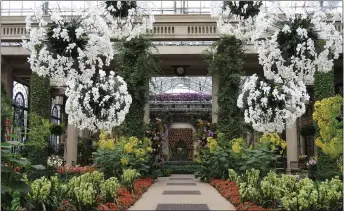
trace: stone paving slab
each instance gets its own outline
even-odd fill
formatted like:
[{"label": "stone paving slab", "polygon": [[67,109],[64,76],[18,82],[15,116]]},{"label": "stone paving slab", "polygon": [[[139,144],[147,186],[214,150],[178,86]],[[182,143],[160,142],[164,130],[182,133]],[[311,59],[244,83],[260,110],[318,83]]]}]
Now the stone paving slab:
[{"label": "stone paving slab", "polygon": [[201,192],[199,191],[192,191],[184,190],[180,191],[176,190],[178,191],[174,190],[166,190],[168,191],[163,191],[163,193],[161,194],[166,195],[201,195]]},{"label": "stone paving slab", "polygon": [[159,211],[176,210],[209,210],[209,207],[205,204],[158,204],[156,210]]},{"label": "stone paving slab", "polygon": [[[139,211],[146,210],[146,211],[159,209],[158,204],[205,204],[208,206],[209,210],[218,211],[222,210],[223,211],[235,210],[235,207],[228,201],[219,194],[218,191],[207,183],[200,182],[197,178],[193,182],[197,184],[195,186],[169,185],[165,185],[171,182],[170,178],[194,178],[194,175],[173,175],[170,177],[159,177],[158,181],[153,184],[132,207],[129,208],[129,210],[135,210]],[[163,195],[163,191],[197,191],[201,192],[201,195]],[[186,206],[182,207],[183,210],[192,210],[192,207],[190,208]]]},{"label": "stone paving slab", "polygon": [[194,180],[194,178],[189,178],[191,177],[187,178],[189,177],[183,178],[182,177],[180,178],[176,177],[176,178],[171,177],[173,178],[169,178],[169,180]]},{"label": "stone paving slab", "polygon": [[196,186],[196,183],[183,183],[177,182],[175,183],[166,183],[167,186],[178,186],[176,185],[181,186]]}]

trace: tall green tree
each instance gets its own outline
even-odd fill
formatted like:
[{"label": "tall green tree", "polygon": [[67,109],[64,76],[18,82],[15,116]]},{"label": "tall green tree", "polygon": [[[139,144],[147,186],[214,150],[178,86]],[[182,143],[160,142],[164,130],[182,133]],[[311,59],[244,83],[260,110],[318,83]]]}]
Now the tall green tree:
[{"label": "tall green tree", "polygon": [[219,88],[218,93],[218,128],[220,132],[225,134],[229,140],[236,138],[243,137],[245,131],[244,122],[241,114],[241,110],[237,107],[237,101],[241,88],[241,77],[243,74],[243,61],[244,57],[243,44],[241,40],[237,39],[233,36],[224,36],[214,43],[211,50],[206,52],[206,60],[209,65],[208,70],[210,74],[218,74],[218,84]]},{"label": "tall green tree", "polygon": [[149,85],[151,77],[157,74],[160,69],[160,59],[156,56],[152,54],[151,49],[153,46],[152,42],[141,37],[132,39],[129,41],[118,43],[119,54],[117,60],[118,71],[120,76],[124,78],[128,86],[128,91],[131,95],[133,100],[128,113],[123,124],[121,126],[121,131],[124,136],[132,136],[143,137],[145,128],[144,119],[144,108],[148,101],[149,93]]}]

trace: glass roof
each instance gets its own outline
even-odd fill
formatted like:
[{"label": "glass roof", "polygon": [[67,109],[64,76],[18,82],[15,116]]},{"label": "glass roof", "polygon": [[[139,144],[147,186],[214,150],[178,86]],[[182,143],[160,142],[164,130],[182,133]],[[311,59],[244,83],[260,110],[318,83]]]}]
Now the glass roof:
[{"label": "glass roof", "polygon": [[[210,13],[210,7],[212,1],[138,1],[138,4],[146,5],[151,9],[154,14],[195,14]],[[42,4],[42,1],[1,1],[1,16],[25,16],[31,13],[32,8],[36,8],[38,6]],[[71,8],[77,9],[81,9],[94,6],[100,4],[105,1],[49,1],[49,8],[59,8],[62,10],[66,11],[66,15],[71,14],[72,10]],[[337,12],[342,12],[342,1],[323,1],[323,7],[328,10],[334,10]],[[267,7],[272,4],[272,1],[264,1],[264,6]],[[283,1],[285,2],[280,2],[282,5],[289,6],[291,1]],[[297,1],[297,5],[301,7],[304,5],[305,1]],[[292,4],[296,4],[295,0]]]},{"label": "glass roof", "polygon": [[150,91],[152,95],[165,94],[188,93],[210,94],[211,96],[212,92],[212,78],[210,77],[153,77],[151,81],[150,87]]}]

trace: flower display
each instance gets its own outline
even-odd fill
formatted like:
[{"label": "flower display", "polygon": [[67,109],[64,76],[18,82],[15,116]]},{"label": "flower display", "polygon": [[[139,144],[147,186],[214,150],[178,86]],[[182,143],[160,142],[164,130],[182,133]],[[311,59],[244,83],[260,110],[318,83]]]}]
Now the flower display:
[{"label": "flower display", "polygon": [[284,151],[285,152],[287,145],[286,141],[281,138],[279,134],[275,133],[267,133],[263,135],[259,140],[260,143],[269,143],[271,150],[274,150],[279,149],[279,150],[282,155]]},{"label": "flower display", "polygon": [[217,148],[218,144],[217,146],[217,142],[216,139],[212,138],[213,137],[208,137],[207,140],[210,153],[214,153]]},{"label": "flower display", "polygon": [[317,137],[315,142],[317,146],[321,148],[323,152],[329,155],[334,158],[337,158],[343,154],[343,147],[342,149],[343,141],[343,110],[342,112],[343,104],[343,97],[339,96],[333,96],[335,97],[326,98],[320,101],[316,101],[314,107],[313,119],[316,121],[319,129],[319,136]]},{"label": "flower display", "polygon": [[110,27],[114,38],[119,39],[125,39],[128,41],[133,38],[137,37],[142,34],[147,32],[147,30],[153,30],[153,24],[155,21],[154,16],[151,12],[148,6],[141,2],[140,6],[138,6],[136,1],[106,1],[102,9],[104,12],[104,19],[110,23]]},{"label": "flower display", "polygon": [[90,81],[90,83],[85,83],[86,81],[75,74],[74,79],[67,82],[67,88],[65,93],[68,98],[66,102],[66,110],[70,123],[76,125],[81,129],[87,128],[92,131],[98,130],[96,129],[111,131],[113,127],[118,126],[123,122],[132,102],[132,98],[128,92],[126,84],[122,77],[116,76],[112,70],[107,77],[106,71],[99,71],[99,76]]},{"label": "flower display", "polygon": [[250,123],[255,130],[261,132],[276,132],[281,133],[285,128],[285,126],[290,127],[305,111],[305,104],[309,99],[305,84],[301,81],[293,80],[285,81],[280,78],[276,78],[272,81],[259,79],[257,75],[255,74],[248,78],[245,82],[242,92],[239,96],[237,102],[237,106],[244,109],[245,121],[246,123]]},{"label": "flower display", "polygon": [[[340,20],[339,14],[329,13],[325,13],[320,7],[319,2],[312,2],[310,7],[301,8],[296,10],[292,7],[288,9],[280,6],[280,1],[261,11],[257,16],[254,36],[255,44],[259,57],[259,62],[263,67],[264,71],[264,75],[267,79],[272,80],[277,77],[289,80],[295,78],[306,83],[314,80],[314,71],[327,72],[333,70],[333,61],[338,58],[340,53],[342,53],[342,37],[335,27],[334,20]],[[280,15],[281,11],[286,15]],[[332,19],[333,21],[327,22]]]},{"label": "flower display", "polygon": [[317,163],[317,157],[313,157],[315,156],[311,157],[307,163],[307,167],[308,166],[316,165]]},{"label": "flower display", "polygon": [[97,144],[100,150],[101,149],[107,149],[111,150],[115,148],[115,143],[114,139],[108,138],[109,134],[105,131],[101,131],[100,136],[99,134],[99,139],[100,139]]},{"label": "flower display", "polygon": [[43,178],[37,179],[31,183],[31,190],[29,194],[29,198],[37,203],[45,203],[48,199],[50,192],[51,186],[51,182],[45,177],[41,177]]},{"label": "flower display", "polygon": [[120,184],[117,178],[113,177],[111,177],[100,184],[100,191],[103,196],[105,196],[106,201],[111,202],[109,201],[114,201],[114,200],[117,196],[117,192],[120,187]]},{"label": "flower display", "polygon": [[211,17],[218,18],[217,23],[217,28],[221,34],[232,35],[238,39],[245,40],[250,40],[253,36],[255,32],[255,18],[258,14],[262,5],[262,1],[224,1],[220,2],[213,2],[211,8]]},{"label": "flower display", "polygon": [[[86,12],[76,11],[76,15],[70,20],[64,17],[59,10],[50,10],[50,14],[51,23],[46,22],[43,17],[43,7],[38,7],[32,15],[27,16],[26,21],[26,27],[29,33],[28,39],[24,37],[23,47],[30,51],[29,63],[32,71],[42,76],[49,76],[56,80],[61,85],[67,80],[69,80],[74,76],[69,74],[72,70],[89,77],[95,67],[102,68],[104,64],[104,57],[105,63],[108,66],[113,58],[114,52],[110,38],[111,34],[111,30],[108,26],[99,9],[89,8]],[[39,24],[37,28],[31,25],[35,23]]]},{"label": "flower display", "polygon": [[53,155],[49,156],[47,161],[47,165],[50,166],[57,168],[62,166],[64,161],[63,158],[59,157],[61,156],[56,155]]},{"label": "flower display", "polygon": [[95,166],[86,166],[80,167],[82,166],[78,166],[64,165],[66,166],[61,166],[57,168],[57,173],[62,175],[67,174],[78,174],[91,173],[97,170]]}]

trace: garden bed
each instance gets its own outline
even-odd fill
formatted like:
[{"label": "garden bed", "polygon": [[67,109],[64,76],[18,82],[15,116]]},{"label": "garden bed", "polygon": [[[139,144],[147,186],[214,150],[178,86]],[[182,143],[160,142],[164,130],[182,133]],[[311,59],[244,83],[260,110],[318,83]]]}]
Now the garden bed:
[{"label": "garden bed", "polygon": [[238,186],[235,182],[232,182],[220,179],[211,179],[209,183],[225,198],[231,202],[236,208],[237,211],[257,211],[274,210],[278,210],[276,209],[267,209],[257,205],[251,202],[245,202],[243,203],[242,204]]}]

